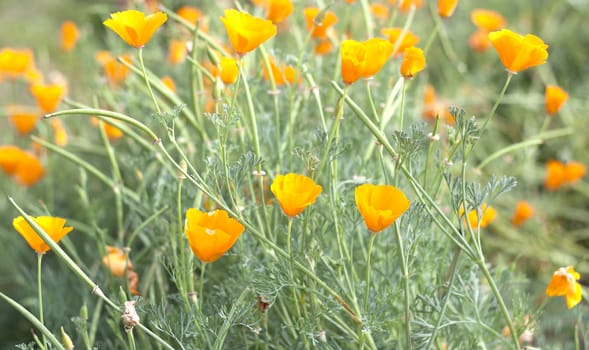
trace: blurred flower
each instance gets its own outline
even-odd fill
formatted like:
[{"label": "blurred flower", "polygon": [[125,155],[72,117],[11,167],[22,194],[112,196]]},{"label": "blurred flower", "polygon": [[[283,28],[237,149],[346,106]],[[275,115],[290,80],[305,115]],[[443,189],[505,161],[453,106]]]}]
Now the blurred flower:
[{"label": "blurred flower", "polygon": [[328,11],[324,12],[322,18],[316,18],[320,13],[319,8],[313,7],[306,7],[303,11],[306,22],[307,28],[311,32],[311,36],[315,38],[322,39],[327,39],[327,31],[339,20],[335,13]]},{"label": "blurred flower", "polygon": [[167,16],[165,13],[161,12],[154,13],[146,16],[143,12],[135,10],[127,10],[110,14],[111,17],[103,22],[104,25],[116,33],[128,44],[136,48],[142,48],[151,38],[157,29],[167,21]]},{"label": "blurred flower", "polygon": [[370,78],[379,71],[389,58],[393,50],[393,45],[385,39],[373,38],[363,42],[359,42],[354,40],[343,40],[341,48],[341,72],[344,83],[348,84],[352,84],[360,78]]},{"label": "blurred flower", "polygon": [[234,9],[225,9],[224,13],[225,17],[219,17],[224,25],[233,48],[239,55],[243,55],[255,49],[265,41],[273,37],[276,33],[276,26],[269,20],[262,19]]},{"label": "blurred flower", "polygon": [[57,145],[62,147],[67,145],[68,141],[68,137],[67,132],[61,120],[59,119],[51,119],[50,124],[53,130],[54,143]]},{"label": "blurred flower", "polygon": [[33,96],[36,100],[39,106],[44,113],[50,113],[56,110],[58,106],[65,94],[64,90],[64,86],[60,84],[51,84],[47,85],[38,83],[35,83],[30,86],[30,91]]},{"label": "blurred flower", "polygon": [[486,32],[497,31],[495,30],[503,29],[506,25],[506,21],[502,15],[496,11],[483,9],[474,9],[471,13],[470,17],[473,24],[480,30]]},{"label": "blurred flower", "polygon": [[529,219],[534,215],[534,209],[527,201],[521,200],[517,204],[515,208],[513,216],[511,221],[513,225],[517,226],[521,226]]},{"label": "blurred flower", "polygon": [[388,6],[382,3],[375,2],[370,4],[370,9],[373,16],[377,19],[383,21],[389,18],[389,15],[390,11]]},{"label": "blurred flower", "polygon": [[0,52],[0,82],[3,76],[10,78],[17,78],[21,77],[30,82],[38,81],[42,79],[40,73],[36,70],[34,61],[33,52],[29,49],[21,49],[3,48]]},{"label": "blurred flower", "polygon": [[23,136],[29,134],[35,127],[39,118],[38,113],[33,113],[20,106],[10,105],[5,108],[5,112],[12,125],[14,126],[19,135]]},{"label": "blurred flower", "polygon": [[102,123],[102,127],[104,128],[105,133],[107,137],[110,141],[114,141],[118,140],[124,136],[124,134],[122,130],[115,126],[107,122],[103,121],[96,117],[92,117],[91,120],[92,125],[99,127]]},{"label": "blurred flower", "polygon": [[414,46],[418,43],[420,39],[416,35],[409,31],[405,31],[404,34],[402,28],[393,27],[393,28],[381,28],[381,34],[387,37],[390,43],[392,43],[394,48],[393,56],[396,57],[403,54],[404,50],[409,47]]},{"label": "blurred flower", "polygon": [[544,183],[544,187],[548,190],[553,191],[565,184],[573,184],[580,180],[586,174],[586,169],[585,165],[579,162],[572,161],[565,164],[556,160],[549,160],[546,165],[546,173]]},{"label": "blurred flower", "polygon": [[345,0],[347,4],[351,4],[355,3],[356,0]]},{"label": "blurred flower", "polygon": [[444,101],[438,100],[435,89],[432,85],[428,84],[425,87],[423,105],[424,106],[423,113],[424,118],[429,121],[435,121],[436,117],[438,117],[442,120],[444,120],[450,125],[454,125],[455,122],[453,117],[450,112],[448,105]]},{"label": "blurred flower", "polygon": [[573,308],[576,305],[582,300],[582,286],[576,281],[580,279],[579,272],[578,274],[571,265],[567,267],[562,267],[555,271],[545,291],[546,295],[550,297],[561,296],[565,297],[566,304],[569,309]]},{"label": "blurred flower", "polygon": [[173,79],[169,76],[165,76],[161,78],[162,83],[171,91],[175,93],[176,93],[176,85]]},{"label": "blurred flower", "polygon": [[[27,242],[32,249],[39,254],[43,254],[50,250],[50,248],[34,230],[22,215],[13,219],[13,224],[14,228]],[[40,216],[36,218],[31,217],[43,230],[48,235],[57,243],[66,235],[73,230],[73,227],[64,227],[66,220],[58,217],[44,216]]]},{"label": "blurred flower", "polygon": [[387,185],[375,185],[366,183],[355,188],[355,199],[356,205],[360,213],[363,218],[368,229],[374,233],[380,232],[388,227],[410,207],[410,202],[402,191],[393,186]]},{"label": "blurred flower", "polygon": [[[492,207],[487,205],[488,204],[483,203],[480,208],[480,213],[482,216],[480,219],[480,228],[484,228],[488,226],[495,218],[497,214],[496,210]],[[473,209],[468,212],[467,216],[468,217],[464,218],[465,225],[467,220],[471,228],[476,229],[479,225],[479,213],[477,209]],[[464,213],[464,208],[462,205],[459,210],[459,216],[462,217]]]},{"label": "blurred flower", "polygon": [[470,47],[476,52],[483,52],[487,50],[491,45],[491,42],[488,37],[488,32],[480,30],[477,30],[469,36],[469,41],[468,39],[469,47]]},{"label": "blurred flower", "polygon": [[107,254],[102,258],[102,262],[104,266],[108,268],[113,276],[118,277],[124,277],[127,270],[131,270],[133,266],[131,262],[128,258],[126,253],[122,250],[118,248],[111,246],[106,247]]},{"label": "blurred flower", "polygon": [[421,71],[425,68],[426,62],[422,49],[414,47],[409,47],[404,50],[403,60],[402,60],[400,68],[400,72],[403,77],[409,79],[413,78],[414,75]]},{"label": "blurred flower", "polygon": [[537,36],[530,34],[524,36],[506,29],[489,33],[488,38],[497,51],[502,62],[510,74],[515,74],[530,67],[544,64],[548,58],[547,45]]},{"label": "blurred flower", "polygon": [[458,2],[458,0],[438,0],[437,3],[437,7],[438,15],[443,18],[447,18],[451,16],[454,12],[457,6]]},{"label": "blurred flower", "polygon": [[[269,57],[269,61],[271,69],[272,75],[277,86],[281,86],[287,84],[293,84],[296,78],[296,72],[294,67],[290,65],[283,65],[282,67],[278,66],[278,65],[273,57]],[[270,80],[269,73],[264,63],[263,66],[262,71],[264,79],[268,82]],[[301,79],[299,76],[299,81]]]},{"label": "blurred flower", "polygon": [[169,46],[167,60],[169,64],[176,65],[182,63],[185,61],[187,54],[186,42],[184,40],[174,39],[170,41]]},{"label": "blurred flower", "polygon": [[180,7],[176,12],[177,15],[185,20],[195,26],[199,23],[199,30],[206,33],[208,30],[208,25],[206,21],[206,18],[201,11],[197,8],[186,5]]},{"label": "blurred flower", "polygon": [[266,18],[271,21],[275,24],[283,23],[289,15],[293,12],[294,6],[290,0],[266,0],[264,7],[265,7],[266,11]]},{"label": "blurred flower", "polygon": [[277,199],[284,213],[291,218],[296,216],[304,210],[308,206],[314,203],[319,195],[322,191],[322,187],[318,185],[310,178],[304,175],[290,173],[285,175],[277,175],[271,185],[270,189]]},{"label": "blurred flower", "polygon": [[332,44],[331,40],[327,39],[323,39],[325,40],[320,40],[316,45],[314,51],[315,54],[321,56],[326,55],[332,52],[334,48],[333,44]]},{"label": "blurred flower", "polygon": [[[398,4],[398,6],[399,10],[403,12],[407,12],[414,6],[416,10],[422,7],[423,5],[423,0],[401,0]],[[394,6],[397,1],[395,0],[389,0],[389,2]]]},{"label": "blurred flower", "polygon": [[45,170],[39,159],[34,155],[28,152],[23,152],[19,159],[16,170],[13,175],[16,182],[23,186],[28,187],[32,186],[42,179],[41,178],[45,175]]},{"label": "blurred flower", "polygon": [[77,27],[74,22],[70,21],[66,21],[62,23],[60,31],[60,44],[63,51],[68,52],[72,50],[75,46],[79,37],[79,31]]},{"label": "blurred flower", "polygon": [[553,115],[557,113],[565,102],[566,102],[569,96],[565,90],[558,86],[552,85],[547,85],[545,91],[545,107],[546,111],[549,115]]},{"label": "blurred flower", "polygon": [[[117,60],[109,51],[98,51],[95,56],[95,60],[102,65],[106,78],[110,85],[114,87],[122,84],[126,79],[130,73],[130,69],[125,65]],[[125,54],[120,56],[122,60],[128,63],[131,63],[131,57]]]},{"label": "blurred flower", "polygon": [[12,175],[16,173],[20,160],[24,157],[26,152],[16,146],[10,145],[0,145],[0,168],[8,175]]},{"label": "blurred flower", "polygon": [[186,213],[185,233],[194,254],[203,262],[213,262],[217,260],[230,249],[246,228],[235,219],[229,217],[227,212],[223,210],[217,210],[207,213],[191,207]]},{"label": "blurred flower", "polygon": [[221,69],[220,74],[221,81],[226,85],[234,84],[238,78],[239,72],[238,60],[232,59],[234,58],[223,56],[220,61],[220,65]]}]

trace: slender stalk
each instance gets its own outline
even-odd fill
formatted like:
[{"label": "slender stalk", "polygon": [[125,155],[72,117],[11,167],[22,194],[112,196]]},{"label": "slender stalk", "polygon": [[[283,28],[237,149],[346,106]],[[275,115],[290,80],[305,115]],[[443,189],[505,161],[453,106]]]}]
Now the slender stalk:
[{"label": "slender stalk", "polygon": [[[39,321],[44,325],[43,309],[42,286],[42,260],[44,253],[37,253],[37,273],[38,295],[39,317]],[[42,334],[42,345],[43,343],[42,349],[46,349],[47,345],[47,341],[45,336],[46,335]]]},{"label": "slender stalk", "polygon": [[133,332],[132,330],[131,330],[127,332],[127,335],[129,343],[129,348],[132,350],[136,350],[136,346],[134,337]]},{"label": "slender stalk", "polygon": [[371,255],[374,243],[374,241],[377,235],[376,233],[371,232],[370,237],[367,256],[366,269],[366,285],[364,298],[363,309],[365,314],[367,314],[369,309],[368,304],[370,289],[371,265]]},{"label": "slender stalk", "polygon": [[366,33],[367,38],[371,38],[374,36],[374,32],[375,24],[369,7],[369,3],[368,0],[361,0],[362,13],[364,18]]},{"label": "slender stalk", "polygon": [[409,283],[408,262],[406,258],[403,246],[402,234],[401,236],[398,220],[394,224],[394,230],[400,258],[401,262],[401,269],[403,274],[404,292],[404,301],[405,323],[405,330],[406,346],[403,348],[407,350],[412,350],[411,331],[411,327],[410,292]]},{"label": "slender stalk", "polygon": [[183,176],[179,176],[178,180],[177,193],[177,209],[178,231],[178,241],[180,253],[180,258],[179,267],[181,271],[180,275],[180,279],[178,287],[181,294],[187,306],[189,305],[188,297],[186,287],[186,282],[189,278],[186,266],[185,251],[183,231],[182,208],[182,185],[184,180]]},{"label": "slender stalk", "polygon": [[406,92],[408,83],[408,79],[404,78],[403,79],[403,83],[401,97],[400,115],[399,130],[403,130],[404,126],[404,118],[405,104]]},{"label": "slender stalk", "polygon": [[204,281],[205,271],[208,264],[207,262],[203,262],[202,265],[200,273],[199,289],[198,294],[198,303],[199,311],[202,312],[203,291],[204,287]]},{"label": "slender stalk", "polygon": [[500,103],[506,92],[511,80],[514,75],[513,73],[508,72],[508,74],[506,80],[502,89],[494,105],[488,115],[486,116],[482,125],[479,132],[481,134],[483,133],[487,125],[490,120],[494,115]]},{"label": "slender stalk", "polygon": [[158,115],[161,115],[161,110],[158,103],[156,98],[152,90],[151,86],[145,67],[143,59],[143,49],[142,47],[138,49],[138,53],[140,64],[148,91],[151,98],[157,111]]}]

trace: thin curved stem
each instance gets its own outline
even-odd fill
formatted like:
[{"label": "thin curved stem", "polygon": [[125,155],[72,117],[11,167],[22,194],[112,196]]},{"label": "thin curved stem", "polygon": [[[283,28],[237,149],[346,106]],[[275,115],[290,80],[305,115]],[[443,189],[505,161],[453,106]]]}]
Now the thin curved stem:
[{"label": "thin curved stem", "polygon": [[143,74],[147,88],[148,88],[149,94],[153,102],[159,116],[161,114],[161,110],[153,92],[149,80],[145,67],[143,59],[143,48],[139,48],[138,53],[140,64]]},{"label": "thin curved stem", "polygon": [[[42,286],[42,263],[43,253],[37,253],[37,273],[38,295],[39,317],[39,321],[44,325],[43,309]],[[43,349],[46,349],[47,345],[46,337],[42,333],[42,341]]]}]

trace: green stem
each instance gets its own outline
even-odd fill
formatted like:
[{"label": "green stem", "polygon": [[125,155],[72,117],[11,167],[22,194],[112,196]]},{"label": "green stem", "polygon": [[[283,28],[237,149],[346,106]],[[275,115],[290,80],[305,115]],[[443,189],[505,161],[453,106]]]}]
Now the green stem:
[{"label": "green stem", "polygon": [[239,60],[238,64],[239,66],[239,75],[241,75],[248,108],[252,130],[252,134],[253,138],[255,155],[260,158],[260,147],[258,130],[257,125],[256,115],[252,97],[246,77],[242,65],[242,60]]},{"label": "green stem", "polygon": [[324,153],[313,177],[315,179],[321,173],[323,168],[325,165],[330,152],[331,146],[334,140],[337,139],[337,135],[339,130],[339,127],[343,118],[343,111],[344,101],[346,96],[347,90],[349,86],[345,85],[343,92],[343,95],[338,100],[336,108],[336,113],[335,120],[332,126],[327,142]]},{"label": "green stem", "polygon": [[361,0],[362,14],[363,14],[366,30],[366,35],[368,38],[372,38],[374,36],[374,32],[375,24],[372,17],[368,2],[368,0]]},{"label": "green stem", "polygon": [[377,235],[376,233],[371,232],[370,237],[367,256],[366,269],[366,285],[364,298],[363,309],[365,314],[367,314],[369,309],[368,304],[370,289],[371,265],[371,255],[374,243],[374,241]]},{"label": "green stem", "polygon": [[198,294],[198,304],[199,310],[202,314],[203,289],[204,291],[204,281],[205,271],[208,264],[207,262],[203,262],[202,265],[200,273],[199,289]]},{"label": "green stem", "polygon": [[401,263],[401,269],[403,274],[404,290],[404,301],[405,323],[405,330],[406,344],[405,349],[410,350],[412,349],[411,334],[411,320],[410,299],[409,276],[407,262],[404,251],[403,244],[402,236],[400,232],[398,220],[394,224],[394,231],[397,239],[396,240],[400,257]]},{"label": "green stem", "polygon": [[127,334],[129,342],[129,346],[131,350],[136,350],[136,346],[134,337],[133,332],[132,330],[131,330],[127,332]]},{"label": "green stem", "polygon": [[180,176],[178,180],[177,193],[177,210],[179,250],[180,250],[180,257],[179,268],[181,272],[180,275],[180,280],[178,284],[179,291],[181,294],[185,302],[187,307],[189,307],[189,303],[188,298],[186,287],[186,282],[189,278],[189,274],[186,267],[185,252],[184,240],[183,231],[182,208],[182,192],[183,176]]},{"label": "green stem", "polygon": [[407,79],[403,77],[403,83],[401,97],[400,116],[400,120],[399,124],[400,124],[399,130],[403,131],[404,125],[404,120],[405,102],[407,86]]},{"label": "green stem", "polygon": [[158,115],[161,115],[161,110],[158,103],[156,98],[152,90],[147,73],[145,67],[143,59],[143,47],[139,48],[138,53],[140,64],[148,91],[151,98],[157,111]]},{"label": "green stem", "polygon": [[[39,321],[44,325],[43,309],[42,286],[42,260],[44,253],[37,253],[37,273],[38,295],[39,317]],[[47,344],[46,337],[42,333],[42,344],[43,344],[42,348],[46,350]]]},{"label": "green stem", "polygon": [[494,105],[488,115],[486,116],[484,121],[479,131],[480,134],[482,134],[491,118],[493,117],[500,103],[506,92],[512,78],[514,74],[508,72],[508,75],[505,82],[503,87]]},{"label": "green stem", "polygon": [[374,119],[377,121],[379,121],[379,117],[374,101],[370,86],[372,80],[370,79],[366,79],[365,82],[366,82],[366,86],[367,94],[371,110],[373,114]]}]

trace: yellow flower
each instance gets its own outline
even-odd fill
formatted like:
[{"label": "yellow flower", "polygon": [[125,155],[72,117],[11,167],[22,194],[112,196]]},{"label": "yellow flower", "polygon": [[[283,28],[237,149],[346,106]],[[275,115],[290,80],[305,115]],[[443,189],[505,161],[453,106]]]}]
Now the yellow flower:
[{"label": "yellow flower", "polygon": [[277,175],[274,180],[270,188],[277,199],[284,213],[291,218],[296,216],[304,210],[308,206],[314,203],[319,194],[322,192],[322,187],[318,185],[310,178],[304,175],[290,173],[285,175]]},{"label": "yellow flower", "polygon": [[400,68],[400,72],[403,77],[410,79],[416,74],[421,71],[425,68],[426,62],[422,49],[414,47],[409,47],[404,50],[403,60],[402,60]]},{"label": "yellow flower", "polygon": [[375,38],[362,42],[358,42],[354,40],[346,40],[342,43],[341,52],[341,72],[344,83],[348,84],[352,84],[360,78],[368,78],[376,74],[386,62],[390,56],[393,50],[393,45],[385,39]]},{"label": "yellow flower", "polygon": [[265,4],[266,10],[266,18],[270,20],[275,24],[283,23],[289,15],[293,12],[294,6],[290,0],[267,0]]},{"label": "yellow flower", "polygon": [[230,249],[246,228],[236,220],[229,217],[227,212],[223,210],[217,210],[207,213],[191,207],[186,214],[185,233],[194,254],[203,262],[213,262],[217,260]]},{"label": "yellow flower", "polygon": [[22,136],[29,134],[35,127],[39,118],[39,114],[26,110],[25,108],[18,106],[11,106],[6,106],[6,114],[8,118],[14,126],[18,133]]},{"label": "yellow flower", "polygon": [[10,78],[15,78],[22,77],[31,82],[40,80],[40,73],[36,70],[34,61],[33,52],[29,49],[20,49],[4,48],[0,50],[0,82],[3,76]]},{"label": "yellow flower", "polygon": [[489,33],[488,37],[492,44],[496,49],[503,64],[509,73],[513,74],[531,67],[544,64],[548,58],[547,45],[537,36],[530,34],[524,36],[506,29]]},{"label": "yellow flower", "polygon": [[437,5],[438,15],[443,18],[447,18],[451,16],[454,12],[457,6],[458,2],[458,0],[438,0]]},{"label": "yellow flower", "polygon": [[518,226],[522,225],[529,219],[534,215],[534,208],[526,201],[520,200],[517,204],[511,221],[513,225]]},{"label": "yellow flower", "polygon": [[546,111],[549,115],[553,115],[557,113],[565,102],[566,102],[569,96],[567,92],[563,89],[558,86],[552,85],[548,85],[550,86],[546,86],[545,93],[545,107]]},{"label": "yellow flower", "polygon": [[60,41],[61,47],[65,52],[69,52],[74,48],[79,37],[79,31],[77,27],[74,22],[70,21],[66,21],[62,23],[60,34]]},{"label": "yellow flower", "polygon": [[548,190],[552,191],[556,190],[565,184],[573,184],[580,180],[586,174],[586,166],[582,163],[574,161],[571,161],[566,164],[556,160],[549,160],[546,165],[546,174],[544,182],[544,187]]},{"label": "yellow flower", "polygon": [[107,122],[105,122],[96,117],[92,117],[91,119],[91,123],[95,126],[97,127],[101,125],[101,123],[107,137],[110,141],[114,141],[118,140],[124,136],[124,134],[122,130],[115,126]]},{"label": "yellow flower", "polygon": [[176,85],[173,79],[169,76],[165,76],[161,78],[162,83],[171,91],[175,93],[176,93],[177,90]]},{"label": "yellow flower", "polygon": [[410,207],[410,202],[402,191],[393,186],[387,185],[383,185],[363,184],[355,188],[355,199],[356,205],[365,222],[368,229],[374,233],[380,232],[388,227]]},{"label": "yellow flower", "polygon": [[235,83],[239,74],[239,70],[238,61],[232,58],[225,56],[221,58],[220,63],[221,70],[220,75],[221,80],[224,84],[229,85]]},{"label": "yellow flower", "polygon": [[46,113],[50,113],[56,110],[62,98],[65,93],[63,85],[57,84],[46,85],[40,84],[32,84],[30,87],[30,91],[37,101],[38,104],[42,111]]},{"label": "yellow flower", "polygon": [[[50,248],[34,230],[24,217],[20,216],[13,220],[13,226],[18,233],[25,239],[31,248],[39,254],[43,254],[50,250]],[[40,216],[36,218],[32,218],[57,244],[64,236],[73,230],[73,227],[64,227],[66,220],[62,218],[46,216]]]},{"label": "yellow flower", "polygon": [[[115,87],[121,85],[126,79],[130,73],[130,70],[127,66],[120,62],[107,51],[100,51],[96,53],[95,57],[98,63],[102,65],[107,80],[111,86]],[[120,56],[122,60],[128,63],[131,63],[131,57],[125,54]]]},{"label": "yellow flower", "polygon": [[370,8],[371,12],[374,17],[375,18],[382,21],[386,20],[389,16],[390,11],[388,6],[382,3],[372,3],[371,5],[370,3]]},{"label": "yellow flower", "polygon": [[175,65],[179,64],[185,61],[187,55],[187,51],[186,42],[183,40],[174,39],[170,41],[169,46],[167,60],[169,64]]},{"label": "yellow flower", "polygon": [[8,175],[12,175],[16,173],[20,160],[23,158],[26,152],[16,146],[10,145],[0,145],[0,168]]},{"label": "yellow flower", "polygon": [[471,13],[470,17],[473,24],[478,27],[478,29],[484,32],[489,32],[501,29],[506,26],[506,21],[502,15],[496,11],[483,9],[474,9]]},{"label": "yellow flower", "polygon": [[64,126],[61,120],[59,119],[51,119],[50,124],[53,130],[53,134],[54,142],[57,145],[62,147],[67,145],[68,142],[68,138],[67,131]]},{"label": "yellow flower", "polygon": [[545,291],[546,295],[550,297],[560,296],[564,296],[568,308],[571,309],[582,300],[582,286],[576,281],[580,279],[579,272],[578,274],[571,265],[567,267],[562,267],[555,271]]},{"label": "yellow flower", "polygon": [[[497,214],[496,210],[492,207],[486,204],[482,204],[480,208],[480,213],[483,215],[480,219],[480,228],[485,228],[495,219]],[[467,217],[463,219],[466,225],[467,220],[471,228],[476,229],[479,227],[479,214],[477,209],[469,210]],[[463,216],[464,212],[464,209],[461,205],[459,212],[459,216]]]},{"label": "yellow flower", "polygon": [[276,26],[269,20],[255,17],[247,13],[241,12],[234,9],[226,9],[224,12],[225,17],[219,17],[224,25],[233,49],[240,55],[244,55],[253,50],[267,40],[273,37],[276,33]]},{"label": "yellow flower", "polygon": [[103,22],[104,25],[112,30],[116,33],[128,44],[136,48],[141,48],[148,42],[157,29],[167,21],[167,16],[165,13],[161,12],[154,13],[146,16],[143,12],[135,10],[127,10],[111,14],[111,17]]}]

